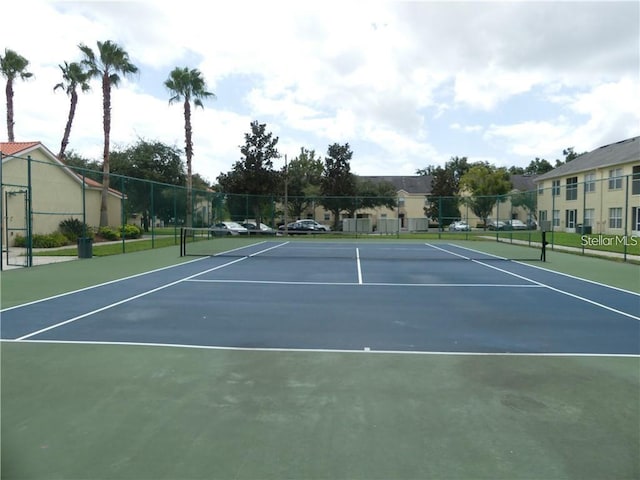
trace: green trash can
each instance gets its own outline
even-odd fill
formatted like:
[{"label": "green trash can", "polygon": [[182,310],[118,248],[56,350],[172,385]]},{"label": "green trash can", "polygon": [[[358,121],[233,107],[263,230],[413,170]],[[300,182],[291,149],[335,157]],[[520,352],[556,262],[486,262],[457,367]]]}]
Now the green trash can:
[{"label": "green trash can", "polygon": [[77,239],[78,253],[78,258],[92,258],[92,238],[86,237],[80,237]]}]

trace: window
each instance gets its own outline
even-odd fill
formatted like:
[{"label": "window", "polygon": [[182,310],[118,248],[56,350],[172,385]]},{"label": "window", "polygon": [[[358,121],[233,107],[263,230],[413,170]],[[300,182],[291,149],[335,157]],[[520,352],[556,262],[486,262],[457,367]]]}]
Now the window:
[{"label": "window", "polygon": [[566,179],[566,200],[576,200],[577,198],[577,177],[570,177]]},{"label": "window", "polygon": [[609,190],[622,189],[622,168],[615,169],[609,170]]},{"label": "window", "polygon": [[538,185],[538,195],[543,195],[544,191],[544,182],[539,182]]},{"label": "window", "polygon": [[585,174],[584,183],[584,191],[587,192],[595,192],[596,190],[596,177],[595,173],[587,173],[589,174]]},{"label": "window", "polygon": [[632,171],[632,194],[635,195],[640,195],[640,165],[636,166],[633,166]]},{"label": "window", "polygon": [[595,213],[595,209],[585,209],[584,213],[584,217],[583,221],[584,221],[583,225],[586,226],[594,226]]},{"label": "window", "polygon": [[382,213],[380,217],[384,220],[387,219],[387,215],[386,213]]},{"label": "window", "polygon": [[399,197],[398,200],[398,206],[399,208],[403,208],[405,205],[405,198],[403,197]]},{"label": "window", "polygon": [[635,231],[640,231],[640,208],[638,207],[632,207],[632,230]]},{"label": "window", "polygon": [[575,228],[576,226],[577,210],[573,209],[571,210],[567,210],[565,211],[565,215],[566,227],[569,228]]},{"label": "window", "polygon": [[323,217],[325,222],[328,221],[330,221],[330,212],[324,212],[324,217]]},{"label": "window", "polygon": [[622,208],[609,208],[609,228],[614,228],[618,229],[622,228]]},{"label": "window", "polygon": [[554,227],[559,227],[560,225],[560,210],[553,210],[552,214],[553,216],[552,222]]},{"label": "window", "polygon": [[559,196],[560,194],[560,180],[553,180],[552,183],[552,196]]}]

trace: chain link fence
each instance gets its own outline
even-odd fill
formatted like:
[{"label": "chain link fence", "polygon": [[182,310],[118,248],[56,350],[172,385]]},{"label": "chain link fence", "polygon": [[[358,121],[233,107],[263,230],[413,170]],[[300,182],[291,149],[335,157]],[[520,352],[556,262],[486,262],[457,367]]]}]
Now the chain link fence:
[{"label": "chain link fence", "polygon": [[230,194],[208,190],[193,189],[191,197],[184,186],[171,185],[114,174],[110,174],[106,205],[108,225],[100,227],[103,173],[69,166],[43,158],[3,156],[0,173],[2,212],[2,251],[8,255],[9,248],[22,248],[21,265],[31,266],[34,248],[77,244],[79,256],[90,256],[91,244],[105,240],[119,243],[122,253],[131,250],[129,240],[136,236],[151,241],[152,248],[169,244],[178,245],[180,228],[184,226],[209,227],[223,221],[263,223],[276,230],[300,219],[312,219],[334,232],[368,235],[393,235],[431,233],[440,238],[450,234],[458,234],[458,238],[489,237],[497,240],[533,244],[541,241],[540,231],[545,229],[551,248],[566,246],[583,253],[594,250],[617,252],[626,259],[628,254],[637,255],[640,231],[640,175],[622,175],[615,170],[610,178],[602,179],[587,176],[583,183],[573,179],[548,181],[535,191],[513,192],[507,195],[438,197],[422,194],[381,197],[339,197],[266,195]]}]

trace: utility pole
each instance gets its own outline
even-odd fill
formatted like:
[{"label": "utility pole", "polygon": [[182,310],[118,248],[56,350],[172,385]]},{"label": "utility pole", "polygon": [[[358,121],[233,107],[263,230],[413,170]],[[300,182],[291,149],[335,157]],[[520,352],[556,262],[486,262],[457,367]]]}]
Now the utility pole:
[{"label": "utility pole", "polygon": [[287,156],[285,153],[285,167],[284,174],[285,172],[284,187],[284,230],[285,236],[288,236],[288,220],[287,216],[288,208],[288,167]]}]

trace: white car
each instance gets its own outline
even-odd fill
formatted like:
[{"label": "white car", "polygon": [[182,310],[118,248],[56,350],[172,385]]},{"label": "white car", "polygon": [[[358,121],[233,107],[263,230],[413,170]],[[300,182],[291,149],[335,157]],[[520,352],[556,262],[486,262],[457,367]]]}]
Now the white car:
[{"label": "white car", "polygon": [[217,234],[230,235],[248,235],[248,230],[237,222],[227,221],[219,222],[213,225],[211,228],[212,231]]},{"label": "white car", "polygon": [[517,219],[513,219],[506,223],[510,226],[511,229],[516,230],[525,230],[527,229],[527,225],[523,222],[522,221]]},{"label": "white car", "polygon": [[449,226],[449,231],[470,231],[471,229],[468,223],[464,221],[458,221],[451,223]]}]

